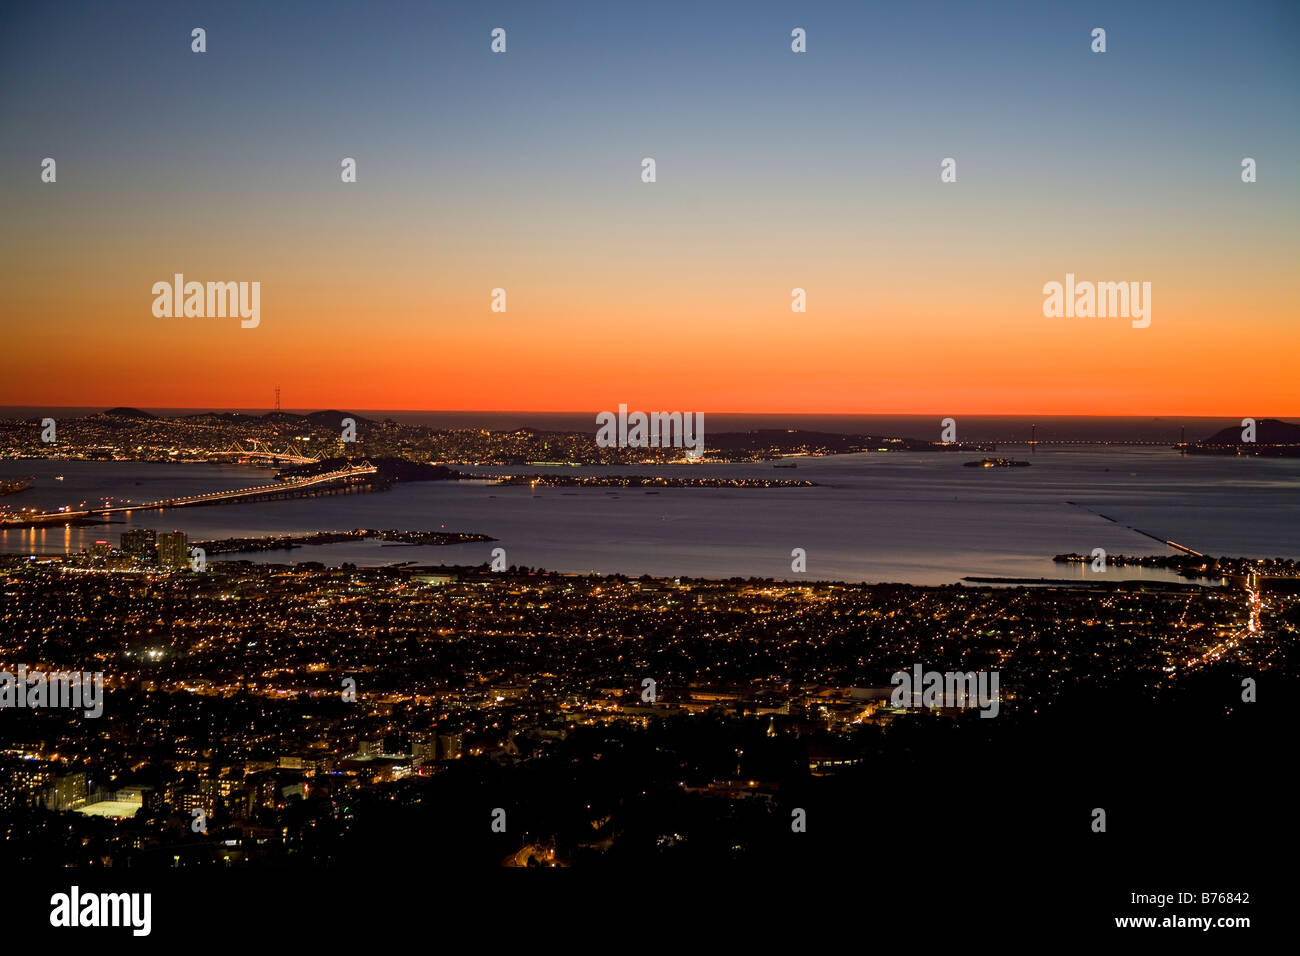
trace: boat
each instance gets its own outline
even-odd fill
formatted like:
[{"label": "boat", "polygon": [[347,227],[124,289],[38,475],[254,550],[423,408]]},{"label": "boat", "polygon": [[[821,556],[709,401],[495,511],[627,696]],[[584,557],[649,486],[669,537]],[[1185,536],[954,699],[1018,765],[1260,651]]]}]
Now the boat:
[{"label": "boat", "polygon": [[56,475],[55,477],[54,475],[54,480],[58,481],[62,481],[64,480],[64,476],[60,475]]},{"label": "boat", "polygon": [[36,480],[34,476],[28,476],[22,478],[0,481],[0,495],[6,495],[18,493],[29,489],[33,486]]}]

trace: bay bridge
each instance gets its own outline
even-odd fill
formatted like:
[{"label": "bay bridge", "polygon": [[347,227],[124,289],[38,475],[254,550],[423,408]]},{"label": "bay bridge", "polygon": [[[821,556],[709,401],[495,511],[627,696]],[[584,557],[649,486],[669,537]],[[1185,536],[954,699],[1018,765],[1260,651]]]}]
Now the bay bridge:
[{"label": "bay bridge", "polygon": [[165,499],[145,503],[105,506],[41,513],[22,513],[0,523],[0,527],[66,522],[124,513],[221,504],[242,503],[309,497],[325,494],[352,493],[371,490],[376,484],[374,477],[379,470],[368,460],[314,476],[238,489]]},{"label": "bay bridge", "polygon": [[261,440],[252,440],[246,448],[243,442],[232,442],[219,450],[207,452],[205,456],[209,458],[228,457],[251,460],[260,459],[273,463],[284,462],[298,464],[312,464],[321,460],[321,454],[307,455],[296,442],[287,444],[280,452]]}]

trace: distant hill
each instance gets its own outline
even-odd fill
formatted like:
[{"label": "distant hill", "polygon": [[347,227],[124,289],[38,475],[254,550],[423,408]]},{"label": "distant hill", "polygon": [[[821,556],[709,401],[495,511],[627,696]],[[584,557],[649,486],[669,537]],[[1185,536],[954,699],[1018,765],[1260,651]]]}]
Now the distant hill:
[{"label": "distant hill", "polygon": [[797,429],[760,429],[746,432],[722,432],[708,434],[707,444],[710,448],[728,452],[795,452],[815,450],[821,452],[848,453],[884,447],[900,450],[986,451],[996,449],[991,443],[954,443],[946,446],[934,441],[902,437],[886,437],[855,434],[832,433]]},{"label": "distant hill", "polygon": [[304,423],[319,427],[334,429],[339,428],[344,418],[352,418],[358,426],[364,426],[375,425],[374,421],[353,413],[331,409],[312,413],[305,415],[280,411],[268,412],[260,418],[265,421],[282,424],[300,424]]},{"label": "distant hill", "polygon": [[152,414],[136,408],[128,407],[116,407],[106,410],[103,414],[109,417],[149,420],[155,419],[159,417]]},{"label": "distant hill", "polygon": [[343,418],[348,417],[353,418],[357,425],[375,425],[374,421],[354,413],[345,412],[331,409],[312,413],[305,416],[306,420],[314,425],[323,427],[338,428]]},{"label": "distant hill", "polygon": [[184,419],[212,419],[227,423],[250,423],[262,420],[261,416],[232,412],[202,412],[183,416]]},{"label": "distant hill", "polygon": [[358,426],[376,425],[374,421],[353,413],[335,410],[325,410],[305,415],[281,411],[274,411],[258,414],[239,412],[208,412],[193,414],[184,417],[192,419],[213,419],[231,424],[265,422],[284,425],[297,425],[310,424],[314,426],[338,429],[343,418],[350,417],[354,419]]},{"label": "distant hill", "polygon": [[[1259,419],[1256,425],[1255,444],[1280,445],[1300,444],[1300,426],[1276,419]],[[1197,443],[1199,445],[1240,445],[1249,444],[1242,441],[1242,426],[1232,425]]]}]

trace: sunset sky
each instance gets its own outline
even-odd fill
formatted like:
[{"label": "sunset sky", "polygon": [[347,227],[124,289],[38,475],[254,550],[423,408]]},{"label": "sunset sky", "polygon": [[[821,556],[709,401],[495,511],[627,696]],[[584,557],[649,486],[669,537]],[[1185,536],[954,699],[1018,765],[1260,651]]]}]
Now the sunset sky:
[{"label": "sunset sky", "polygon": [[[0,274],[4,366],[0,405],[268,408],[279,384],[287,408],[570,410],[636,407],[759,412],[1300,416],[1300,4],[1096,3],[1080,14],[1046,4],[358,3],[66,4],[7,4],[0,16]],[[1044,318],[1042,286],[1070,272],[1082,280],[1151,282],[1152,325],[1136,330],[1123,318]],[[155,318],[151,286],[178,273],[197,281],[260,281],[261,326],[243,330],[237,318]],[[340,183],[341,158],[357,159],[358,183]],[[508,53],[490,53],[490,30],[507,29]],[[791,313],[791,288],[807,289],[808,313]],[[790,30],[807,29],[808,53],[791,53]],[[41,159],[57,159],[57,184],[40,182]],[[957,159],[957,183],[939,183],[943,158]],[[489,311],[493,288],[507,289],[508,313]],[[190,30],[207,29],[207,53],[191,53]],[[1106,28],[1108,52],[1090,52],[1090,31]],[[641,158],[655,157],[658,182],[641,182]],[[1258,161],[1258,183],[1240,181],[1245,156]]]}]

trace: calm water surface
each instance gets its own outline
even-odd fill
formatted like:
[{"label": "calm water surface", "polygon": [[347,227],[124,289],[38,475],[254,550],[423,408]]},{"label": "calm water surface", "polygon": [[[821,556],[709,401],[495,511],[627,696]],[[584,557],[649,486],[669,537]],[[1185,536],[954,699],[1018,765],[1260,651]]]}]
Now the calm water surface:
[{"label": "calm water surface", "polygon": [[[49,554],[79,551],[132,527],[185,530],[192,539],[363,528],[467,531],[492,535],[498,542],[437,547],[386,545],[371,541],[239,556],[278,563],[312,560],[365,564],[486,562],[493,547],[505,547],[509,563],[564,571],[666,575],[790,577],[790,551],[799,546],[808,552],[808,578],[936,584],[954,582],[967,575],[1084,578],[1087,568],[1052,564],[1055,553],[1103,548],[1110,554],[1164,554],[1171,550],[1128,525],[1210,554],[1300,558],[1300,461],[1184,456],[1163,448],[1119,450],[1040,450],[1024,469],[967,469],[961,463],[982,456],[962,453],[864,454],[798,460],[798,469],[772,469],[772,464],[472,469],[481,473],[651,474],[808,479],[819,487],[767,489],[644,489],[503,487],[477,482],[412,482],[382,493],[133,514],[103,526],[0,531],[0,552]],[[0,461],[0,478],[37,475],[36,488],[2,500],[5,505],[49,509],[105,499],[142,501],[265,483],[271,470],[236,465],[60,461]],[[1109,576],[1178,581],[1163,571],[1111,568]]]}]

